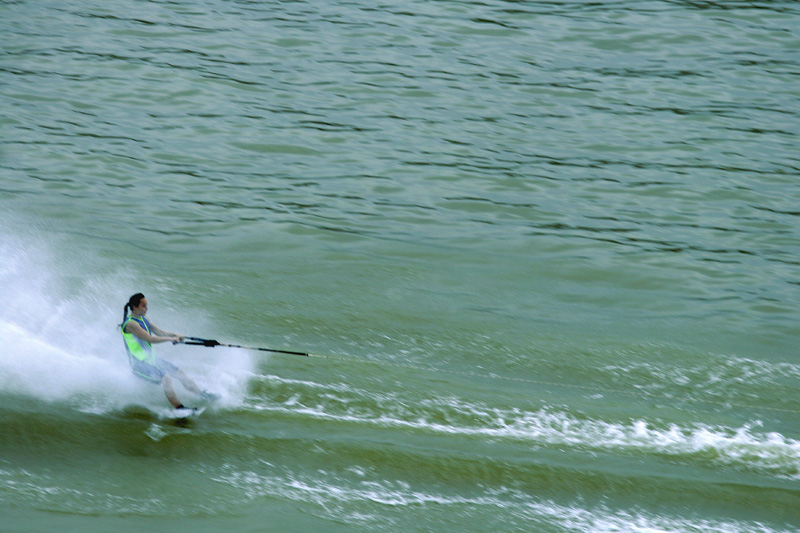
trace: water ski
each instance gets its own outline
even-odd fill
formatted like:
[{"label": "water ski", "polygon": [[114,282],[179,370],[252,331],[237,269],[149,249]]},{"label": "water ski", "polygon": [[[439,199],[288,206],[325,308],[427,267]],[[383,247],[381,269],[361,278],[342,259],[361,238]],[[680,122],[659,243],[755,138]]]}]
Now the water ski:
[{"label": "water ski", "polygon": [[169,417],[171,418],[180,420],[184,420],[188,418],[200,415],[207,408],[203,407],[195,408],[190,408],[185,407],[181,408],[176,408],[173,412],[173,416]]},{"label": "water ski", "polygon": [[199,396],[199,400],[196,403],[197,407],[190,407],[182,406],[174,410],[174,416],[170,418],[184,419],[201,414],[207,407],[220,399],[220,395],[212,393],[204,390]]}]

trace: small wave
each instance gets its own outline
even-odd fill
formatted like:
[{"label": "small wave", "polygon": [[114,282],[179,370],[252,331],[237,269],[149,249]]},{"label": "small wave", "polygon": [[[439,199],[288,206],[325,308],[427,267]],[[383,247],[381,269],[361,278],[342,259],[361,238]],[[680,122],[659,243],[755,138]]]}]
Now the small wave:
[{"label": "small wave", "polygon": [[[429,519],[432,511],[485,517],[487,508],[504,517],[503,528],[512,529],[530,527],[535,524],[554,525],[567,530],[600,533],[627,531],[645,533],[686,532],[737,533],[781,533],[786,530],[770,528],[756,522],[693,519],[662,516],[642,511],[613,511],[601,505],[595,508],[560,504],[547,500],[541,500],[523,492],[503,487],[486,489],[476,494],[445,494],[413,487],[405,481],[376,480],[364,479],[353,483],[327,471],[318,471],[314,478],[288,473],[265,474],[252,471],[238,471],[231,466],[214,480],[241,490],[250,500],[266,497],[281,497],[323,508],[328,516],[367,527],[377,522],[399,528],[410,513],[425,513]],[[378,504],[383,510],[377,515],[373,504]],[[402,512],[402,516],[391,512],[394,508]]]},{"label": "small wave", "polygon": [[[668,365],[652,361],[628,363],[624,365],[608,365],[598,370],[607,375],[607,382],[635,388],[643,393],[651,392],[672,397],[685,396],[688,390],[692,399],[751,404],[766,396],[765,391],[770,391],[769,396],[779,399],[782,404],[767,407],[794,410],[800,408],[795,400],[794,382],[800,379],[800,365],[787,362],[769,362],[740,357],[721,355],[705,359],[699,364],[683,366]],[[785,394],[775,394],[776,389],[785,389]]]},{"label": "small wave", "polygon": [[604,369],[626,374],[644,373],[648,374],[659,380],[666,377],[669,381],[679,384],[683,384],[691,382],[703,387],[723,383],[733,382],[746,385],[771,384],[778,379],[785,378],[800,379],[800,365],[785,362],[781,363],[772,363],[731,356],[722,356],[708,364],[687,368],[676,368],[668,369],[656,363],[637,363],[624,366],[610,365]]}]

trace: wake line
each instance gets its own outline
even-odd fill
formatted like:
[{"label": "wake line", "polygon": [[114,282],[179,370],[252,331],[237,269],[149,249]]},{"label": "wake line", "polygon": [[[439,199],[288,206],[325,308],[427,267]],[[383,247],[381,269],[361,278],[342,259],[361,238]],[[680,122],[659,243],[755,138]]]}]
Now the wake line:
[{"label": "wake line", "polygon": [[[317,420],[371,425],[381,428],[396,428],[441,434],[532,442],[536,445],[566,446],[591,450],[636,450],[673,456],[712,456],[715,463],[732,464],[759,471],[768,470],[779,477],[800,478],[800,442],[776,433],[759,434],[754,432],[752,424],[737,428],[719,428],[700,424],[687,427],[670,424],[662,428],[655,427],[642,420],[635,420],[628,424],[619,424],[597,420],[580,420],[564,412],[557,412],[547,409],[531,412],[497,409],[461,403],[423,402],[434,412],[418,413],[404,408],[402,402],[392,402],[400,408],[388,413],[365,414],[362,407],[335,412],[321,402],[313,406],[304,405],[297,394],[280,404],[266,405],[249,405],[253,410],[305,416]],[[430,417],[439,418],[444,409],[454,410],[456,415],[468,415],[473,417],[472,423],[450,424],[432,421]]]}]

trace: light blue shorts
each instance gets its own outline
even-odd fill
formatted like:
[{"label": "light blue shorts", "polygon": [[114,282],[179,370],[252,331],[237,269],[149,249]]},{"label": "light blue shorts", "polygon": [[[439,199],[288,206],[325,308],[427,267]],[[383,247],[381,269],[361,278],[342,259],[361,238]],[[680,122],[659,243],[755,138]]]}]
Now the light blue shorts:
[{"label": "light blue shorts", "polygon": [[179,371],[178,367],[166,360],[157,359],[155,366],[132,358],[131,361],[132,371],[136,376],[153,383],[161,383],[164,376],[168,373],[175,376]]}]

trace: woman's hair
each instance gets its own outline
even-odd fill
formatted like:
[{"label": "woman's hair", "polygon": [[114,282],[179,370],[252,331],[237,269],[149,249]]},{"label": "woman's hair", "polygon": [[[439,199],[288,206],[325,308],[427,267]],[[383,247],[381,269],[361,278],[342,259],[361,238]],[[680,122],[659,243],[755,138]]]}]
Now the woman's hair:
[{"label": "woman's hair", "polygon": [[124,308],[123,325],[128,316],[128,310],[139,306],[141,302],[145,297],[142,293],[137,293],[132,295],[127,303]]}]

